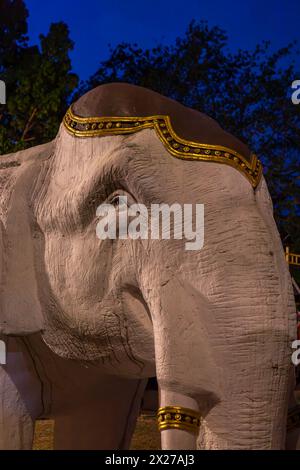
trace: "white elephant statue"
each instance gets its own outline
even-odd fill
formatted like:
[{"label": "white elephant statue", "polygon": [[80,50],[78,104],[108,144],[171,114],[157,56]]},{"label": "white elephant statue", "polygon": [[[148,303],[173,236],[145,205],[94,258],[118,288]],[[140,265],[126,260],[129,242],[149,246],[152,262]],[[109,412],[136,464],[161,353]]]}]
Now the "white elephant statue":
[{"label": "white elephant statue", "polygon": [[[159,424],[163,449],[281,449],[285,447],[288,402],[294,386],[294,371],[291,345],[296,336],[296,315],[291,280],[273,215],[271,201],[259,161],[246,145],[226,132],[211,118],[147,89],[126,84],[107,84],[96,88],[82,97],[68,110],[55,141],[0,158],[0,333],[7,350],[7,362],[0,367],[0,449],[31,449],[34,422],[39,416],[55,419],[54,448],[59,449],[123,449],[129,446],[148,377],[157,376],[160,400]],[[154,204],[204,205],[204,243],[201,249],[186,250],[184,238],[99,238],[96,233],[99,217],[96,209],[103,203],[112,204],[118,214],[137,203],[149,208]],[[129,207],[120,205],[120,196],[126,196]]]}]

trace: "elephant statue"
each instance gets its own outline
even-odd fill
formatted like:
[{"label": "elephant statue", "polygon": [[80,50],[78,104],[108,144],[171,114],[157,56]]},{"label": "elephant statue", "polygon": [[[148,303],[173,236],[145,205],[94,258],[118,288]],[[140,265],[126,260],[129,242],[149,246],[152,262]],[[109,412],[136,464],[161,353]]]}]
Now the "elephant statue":
[{"label": "elephant statue", "polygon": [[[0,449],[31,449],[35,419],[46,416],[55,420],[54,449],[125,449],[129,447],[148,377],[156,376],[159,388],[158,422],[163,449],[284,449],[288,404],[294,385],[294,368],[291,361],[293,341],[296,337],[296,316],[291,279],[273,216],[272,204],[258,158],[239,140],[226,132],[211,118],[148,89],[121,83],[102,85],[88,92],[72,105],[66,114],[54,141],[0,158],[0,338],[6,348],[6,363],[0,366]],[[111,206],[119,215],[137,204],[147,208],[162,204],[170,208],[175,203],[181,207],[200,204],[204,207],[204,242],[200,249],[186,249],[186,239],[177,237],[140,237],[98,238],[97,227],[102,218],[96,209],[103,204]]]}]

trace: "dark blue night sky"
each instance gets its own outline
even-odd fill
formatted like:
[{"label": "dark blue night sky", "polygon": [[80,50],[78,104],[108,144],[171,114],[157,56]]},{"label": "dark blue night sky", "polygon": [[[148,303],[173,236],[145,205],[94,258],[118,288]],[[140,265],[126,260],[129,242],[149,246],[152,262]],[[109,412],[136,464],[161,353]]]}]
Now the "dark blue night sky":
[{"label": "dark blue night sky", "polygon": [[[169,44],[179,35],[183,34],[188,24],[193,18],[197,20],[206,19],[211,26],[216,25],[223,27],[229,34],[229,45],[232,50],[239,48],[252,48],[263,39],[271,40],[273,48],[278,48],[287,44],[294,39],[298,39],[300,44],[300,0],[161,0],[105,0],[52,0],[48,2],[37,0],[25,0],[30,13],[29,22],[29,34],[32,42],[38,43],[38,34],[47,32],[51,22],[63,20],[69,25],[71,37],[75,43],[75,48],[72,54],[72,60],[74,69],[83,80],[96,71],[99,62],[108,57],[108,43],[115,45],[122,41],[135,42],[142,47],[152,47],[161,42]],[[298,70],[300,71],[300,59],[295,55]]]}]

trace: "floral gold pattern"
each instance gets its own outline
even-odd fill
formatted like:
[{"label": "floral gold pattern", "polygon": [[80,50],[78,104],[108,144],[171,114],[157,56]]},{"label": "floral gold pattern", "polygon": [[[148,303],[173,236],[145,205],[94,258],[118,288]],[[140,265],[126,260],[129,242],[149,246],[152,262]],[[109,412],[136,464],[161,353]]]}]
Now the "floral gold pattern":
[{"label": "floral gold pattern", "polygon": [[64,118],[63,122],[68,132],[77,137],[90,137],[112,135],[129,134],[137,132],[144,129],[150,128],[155,130],[159,138],[170,154],[177,158],[187,160],[198,160],[216,162],[230,165],[242,173],[250,182],[254,188],[256,188],[262,176],[262,165],[254,153],[251,154],[250,162],[242,155],[235,151],[223,146],[207,144],[186,140],[178,136],[173,129],[169,116],[162,115],[142,117],[93,117],[85,118],[75,115],[70,107]]}]

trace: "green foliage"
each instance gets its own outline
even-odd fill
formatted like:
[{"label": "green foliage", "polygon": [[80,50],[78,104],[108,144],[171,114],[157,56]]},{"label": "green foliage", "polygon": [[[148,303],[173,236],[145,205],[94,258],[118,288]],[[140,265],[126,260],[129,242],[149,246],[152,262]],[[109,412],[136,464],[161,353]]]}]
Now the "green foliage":
[{"label": "green foliage", "polygon": [[251,51],[239,50],[235,53],[227,52],[227,34],[219,27],[209,28],[206,22],[191,22],[185,35],[177,39],[174,45],[157,47],[143,50],[136,45],[123,43],[112,49],[108,60],[102,62],[98,70],[81,88],[80,94],[102,83],[121,81],[147,87],[209,115],[218,121],[222,127],[246,142],[252,150],[258,154],[264,165],[264,171],[273,200],[276,220],[284,243],[299,251],[300,245],[299,203],[300,198],[300,107],[291,103],[291,82],[298,78],[289,57],[293,44],[271,53],[270,43],[264,42]]},{"label": "green foliage", "polygon": [[28,12],[22,0],[0,0],[0,72],[2,75],[6,68],[14,67],[18,58],[18,54],[21,47],[25,45],[27,40],[27,22]]},{"label": "green foliage", "polygon": [[[22,0],[0,0],[1,33],[0,38],[0,65],[1,77],[7,84],[7,104],[0,107],[0,153],[4,154],[46,142],[54,138],[66,109],[71,95],[78,83],[78,77],[71,72],[72,67],[68,52],[73,49],[73,43],[69,38],[69,31],[67,26],[63,23],[52,24],[47,35],[40,35],[40,46],[29,46],[26,38],[27,28],[27,11]],[[17,22],[11,21],[14,14],[18,18]]]}]

